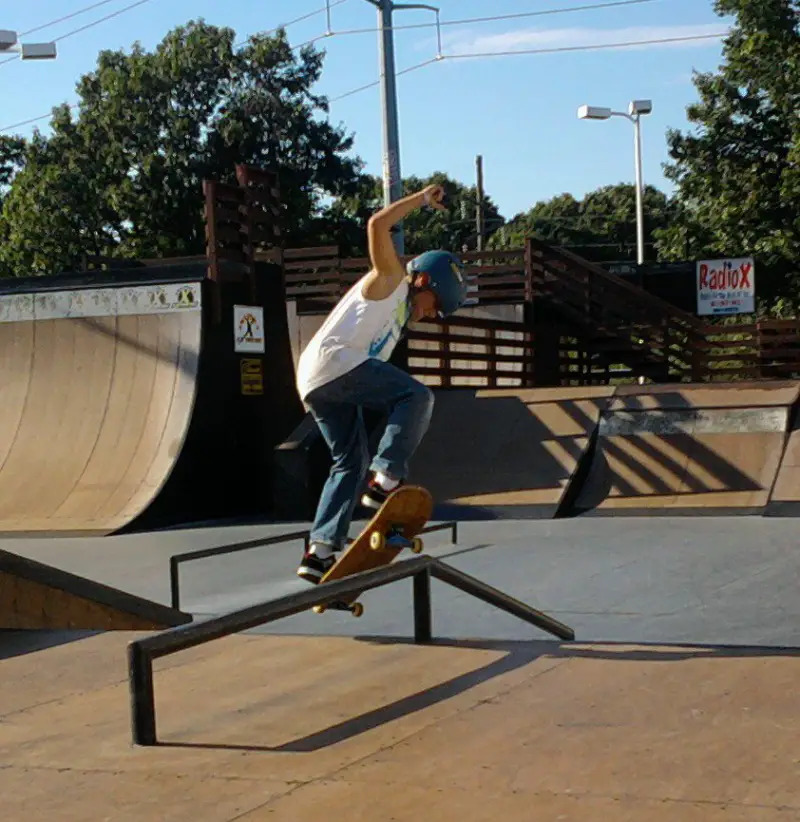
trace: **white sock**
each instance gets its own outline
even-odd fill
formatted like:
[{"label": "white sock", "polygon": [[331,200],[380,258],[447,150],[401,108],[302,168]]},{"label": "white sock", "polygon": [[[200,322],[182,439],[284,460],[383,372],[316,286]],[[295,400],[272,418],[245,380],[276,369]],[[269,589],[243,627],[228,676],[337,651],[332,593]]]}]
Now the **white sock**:
[{"label": "white sock", "polygon": [[322,559],[324,559],[330,556],[334,553],[332,546],[322,543],[312,543],[310,549],[310,553]]},{"label": "white sock", "polygon": [[375,477],[376,482],[383,490],[390,491],[394,489],[399,483],[399,481],[391,478],[380,472],[376,472]]}]

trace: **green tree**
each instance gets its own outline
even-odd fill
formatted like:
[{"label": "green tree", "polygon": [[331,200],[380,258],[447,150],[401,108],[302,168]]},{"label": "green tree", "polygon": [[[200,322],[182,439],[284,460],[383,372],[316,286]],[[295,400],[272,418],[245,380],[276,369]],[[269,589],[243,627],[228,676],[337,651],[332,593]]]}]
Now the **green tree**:
[{"label": "green tree", "polygon": [[734,15],[735,22],[724,43],[722,64],[718,73],[697,73],[694,82],[701,99],[687,108],[688,119],[695,127],[692,133],[667,132],[671,162],[664,169],[676,186],[679,206],[669,227],[658,235],[663,254],[671,258],[754,255],[757,260],[757,286],[762,297],[771,298],[796,292],[800,269],[800,71],[800,3],[796,0],[715,0],[715,11],[721,15]]},{"label": "green tree", "polygon": [[[403,194],[407,195],[433,184],[442,185],[445,191],[447,209],[444,213],[427,208],[410,213],[403,221],[405,253],[416,254],[432,248],[443,248],[454,251],[475,250],[477,242],[476,212],[477,208],[477,186],[468,187],[441,172],[437,172],[426,178],[411,176],[403,180]],[[340,198],[332,204],[325,215],[326,225],[321,227],[321,234],[340,244],[345,254],[366,254],[366,225],[369,217],[383,206],[383,188],[380,178],[364,175],[355,194]],[[483,203],[486,238],[490,237],[504,221],[492,199],[484,193]]]},{"label": "green tree", "polygon": [[[526,237],[533,237],[554,245],[563,246],[587,258],[598,262],[625,259],[636,260],[636,197],[634,184],[617,184],[603,187],[587,194],[582,200],[575,199],[571,194],[565,193],[546,201],[540,201],[528,212],[515,216],[493,239],[492,247],[503,248],[522,247]],[[646,186],[643,205],[646,248],[652,249],[654,232],[666,226],[673,209],[664,193],[651,186]],[[651,250],[648,256],[651,260],[654,255]]]},{"label": "green tree", "polygon": [[[437,184],[442,186],[445,192],[447,211],[441,212],[431,209],[421,209],[409,215],[404,221],[405,249],[407,254],[417,254],[433,248],[443,248],[456,252],[476,250],[478,234],[476,220],[478,200],[477,186],[466,186],[442,172],[436,172],[426,178],[411,176],[404,180],[404,193],[408,194],[430,185]],[[483,199],[484,239],[485,243],[504,221],[490,196],[484,192]]]},{"label": "green tree", "polygon": [[197,254],[204,249],[202,179],[234,182],[236,162],[277,170],[281,181],[284,235],[288,245],[314,244],[312,233],[328,198],[349,195],[357,190],[361,162],[349,155],[353,139],[316,116],[327,112],[327,101],[311,92],[321,73],[323,55],[310,47],[293,52],[283,30],[272,36],[255,36],[240,50],[234,48],[235,31],[193,21],[170,32],[151,54],[135,44],[128,55],[122,51],[101,51],[95,70],[81,79],[77,87],[80,100],[76,116],[66,105],[54,109],[49,138],[37,134],[26,149],[24,167],[16,177],[0,217],[0,262],[9,274],[44,273],[77,265],[84,252],[124,257]]}]

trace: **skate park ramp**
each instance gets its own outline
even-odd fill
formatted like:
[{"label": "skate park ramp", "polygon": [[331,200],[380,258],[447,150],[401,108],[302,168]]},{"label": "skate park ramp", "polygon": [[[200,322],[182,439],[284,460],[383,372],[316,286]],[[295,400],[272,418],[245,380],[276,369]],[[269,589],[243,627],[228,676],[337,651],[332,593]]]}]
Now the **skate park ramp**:
[{"label": "skate park ramp", "polygon": [[42,629],[55,630],[159,630],[193,621],[191,616],[174,609],[4,550],[0,550],[0,630]]},{"label": "skate park ramp", "polygon": [[0,379],[3,401],[0,411],[0,533],[103,535],[131,527],[153,527],[198,519],[256,514],[268,495],[268,454],[303,413],[293,387],[281,280],[269,266],[257,285],[263,313],[262,352],[236,353],[234,304],[254,302],[247,284],[209,283],[206,262],[27,279],[0,283]]},{"label": "skate park ramp", "polygon": [[800,416],[796,407],[790,431],[787,439],[782,459],[773,488],[769,503],[764,513],[768,516],[800,516]]},{"label": "skate park ramp", "polygon": [[166,479],[180,451],[193,408],[201,338],[200,288],[198,284],[173,285],[164,305],[157,298],[163,289],[157,285],[126,289],[98,289],[11,295],[0,298],[0,368],[5,386],[0,425],[0,532],[114,531],[143,511]]},{"label": "skate park ramp", "polygon": [[[798,383],[793,383],[659,386],[620,386],[600,419],[596,449],[588,474],[574,505],[575,513],[618,514],[627,513],[764,514],[781,464],[799,390]],[[791,497],[797,490],[797,472],[789,462],[783,468],[782,496]]]},{"label": "skate park ramp", "polygon": [[601,413],[608,404],[615,390],[613,386],[527,389],[457,389],[436,391],[433,417],[430,427],[413,459],[409,480],[428,487],[438,502],[436,516],[464,519],[525,518],[552,518],[568,504],[570,490],[578,477]]}]

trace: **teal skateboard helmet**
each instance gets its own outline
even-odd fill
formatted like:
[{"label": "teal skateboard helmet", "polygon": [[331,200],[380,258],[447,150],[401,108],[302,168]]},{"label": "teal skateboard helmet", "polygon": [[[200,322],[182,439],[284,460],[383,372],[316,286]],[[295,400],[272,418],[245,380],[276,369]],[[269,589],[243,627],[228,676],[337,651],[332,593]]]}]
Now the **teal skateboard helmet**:
[{"label": "teal skateboard helmet", "polygon": [[467,283],[464,271],[464,266],[460,259],[453,254],[443,250],[431,250],[416,256],[407,263],[406,270],[413,280],[420,276],[420,287],[430,289],[436,296],[440,316],[444,317],[453,313],[464,304],[467,296]]}]

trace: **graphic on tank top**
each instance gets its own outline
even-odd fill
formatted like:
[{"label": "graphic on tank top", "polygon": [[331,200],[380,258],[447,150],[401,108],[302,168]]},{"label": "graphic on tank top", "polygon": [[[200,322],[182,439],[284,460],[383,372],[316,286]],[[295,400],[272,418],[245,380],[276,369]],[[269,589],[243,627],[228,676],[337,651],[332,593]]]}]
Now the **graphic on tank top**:
[{"label": "graphic on tank top", "polygon": [[391,354],[402,333],[410,315],[410,308],[407,300],[401,300],[396,307],[390,320],[391,324],[387,331],[382,330],[373,339],[368,348],[368,357],[387,360]]}]

